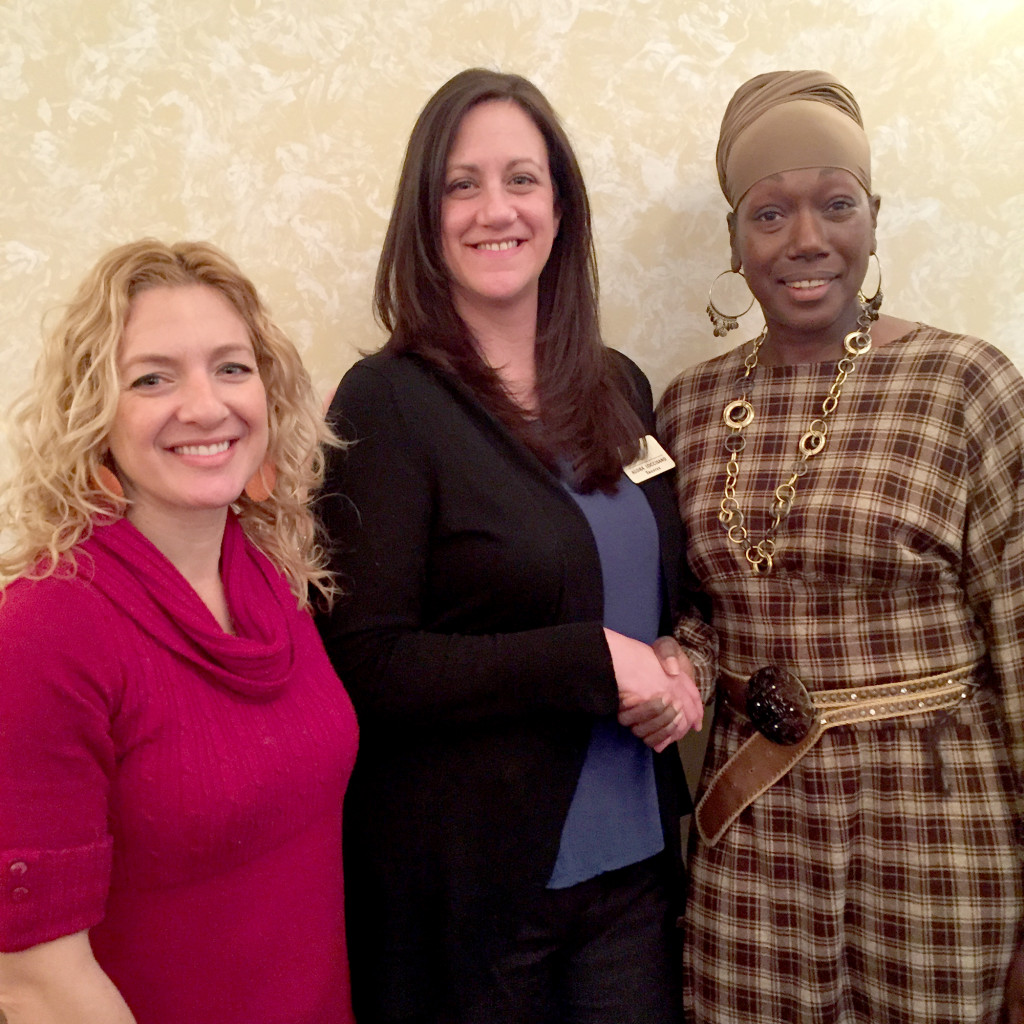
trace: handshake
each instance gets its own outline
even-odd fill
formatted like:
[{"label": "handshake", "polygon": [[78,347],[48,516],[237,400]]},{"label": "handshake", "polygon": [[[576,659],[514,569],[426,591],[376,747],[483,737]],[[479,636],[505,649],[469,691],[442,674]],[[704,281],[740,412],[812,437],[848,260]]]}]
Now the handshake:
[{"label": "handshake", "polygon": [[619,722],[656,752],[660,752],[694,729],[700,729],[703,722],[703,702],[693,678],[693,665],[673,637],[659,637],[652,646],[604,628],[619,692]]}]

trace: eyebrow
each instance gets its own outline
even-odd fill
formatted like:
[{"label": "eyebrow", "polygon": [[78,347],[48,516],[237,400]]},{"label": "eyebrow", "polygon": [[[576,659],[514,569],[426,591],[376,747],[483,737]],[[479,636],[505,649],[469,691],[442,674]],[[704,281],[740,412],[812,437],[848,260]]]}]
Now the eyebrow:
[{"label": "eyebrow", "polygon": [[[815,187],[823,185],[833,185],[838,189],[842,189],[844,194],[857,198],[857,192],[864,193],[864,189],[851,174],[852,184],[858,186],[858,189],[848,188],[846,180],[835,181],[836,176],[846,170],[845,168],[821,167],[815,182]],[[782,184],[784,171],[774,174],[765,176],[761,181],[766,181],[778,186]],[[745,201],[750,192],[743,197]]]},{"label": "eyebrow", "polygon": [[[818,168],[818,180],[832,176],[848,169],[828,165],[824,165]],[[762,180],[770,180],[775,182],[779,182],[783,180],[783,175],[789,171],[780,171],[765,176]],[[802,168],[794,168],[791,170],[799,170]]]},{"label": "eyebrow", "polygon": [[[122,364],[126,369],[140,364],[158,366],[162,367],[177,364],[178,358],[161,353],[155,353],[141,352]],[[212,350],[210,357],[214,360],[240,355],[256,360],[255,352],[251,345],[236,343],[227,343]]]},{"label": "eyebrow", "polygon": [[[544,164],[540,163],[532,157],[523,156],[514,158],[506,163],[504,170],[508,170],[518,165],[525,164],[529,164],[540,170],[544,170]],[[456,170],[464,170],[475,171],[479,170],[479,164],[465,162],[463,163],[449,164],[446,169],[449,173]]]}]

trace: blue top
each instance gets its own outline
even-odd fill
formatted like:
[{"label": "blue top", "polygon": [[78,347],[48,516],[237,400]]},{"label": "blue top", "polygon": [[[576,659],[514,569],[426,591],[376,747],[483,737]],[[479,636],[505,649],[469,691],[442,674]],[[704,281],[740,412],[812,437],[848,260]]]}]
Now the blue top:
[{"label": "blue top", "polygon": [[[652,751],[612,716],[595,721],[588,750],[563,829],[559,851],[548,888],[565,888],[603,873],[645,860],[665,848],[657,798]],[[614,496],[599,492],[583,495],[569,490],[587,519],[594,536],[602,569],[605,627],[649,644],[658,636],[660,613],[660,548],[656,522],[642,490],[623,475]]]}]

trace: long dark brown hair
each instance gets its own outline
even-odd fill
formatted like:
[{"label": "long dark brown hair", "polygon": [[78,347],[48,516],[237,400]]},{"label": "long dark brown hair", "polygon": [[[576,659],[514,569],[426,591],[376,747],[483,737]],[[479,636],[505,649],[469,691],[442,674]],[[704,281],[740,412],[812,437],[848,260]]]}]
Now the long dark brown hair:
[{"label": "long dark brown hair", "polygon": [[[560,458],[571,461],[575,487],[584,492],[614,489],[624,464],[638,457],[642,425],[627,397],[631,386],[620,361],[601,341],[598,308],[598,272],[593,243],[590,207],[578,162],[555,112],[540,91],[524,77],[476,68],[457,73],[430,98],[415,124],[407,148],[376,277],[374,303],[377,319],[391,334],[386,350],[414,353],[460,378],[486,407],[553,470]],[[539,282],[536,358],[536,391],[541,413],[539,422],[525,413],[506,391],[497,373],[480,357],[468,328],[456,311],[441,245],[441,211],[448,157],[464,115],[478,104],[494,100],[515,102],[532,120],[545,140],[556,201],[561,215],[560,226]]]}]

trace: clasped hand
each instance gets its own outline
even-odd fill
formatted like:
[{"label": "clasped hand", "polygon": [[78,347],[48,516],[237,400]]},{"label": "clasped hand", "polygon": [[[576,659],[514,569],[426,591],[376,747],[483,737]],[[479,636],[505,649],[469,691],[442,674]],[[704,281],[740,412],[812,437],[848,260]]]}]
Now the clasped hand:
[{"label": "clasped hand", "polygon": [[672,637],[661,637],[651,646],[605,628],[604,632],[612,658],[613,668],[619,691],[619,722],[655,751],[660,752],[691,730],[700,728],[703,721],[703,704],[693,677],[692,664]]}]

